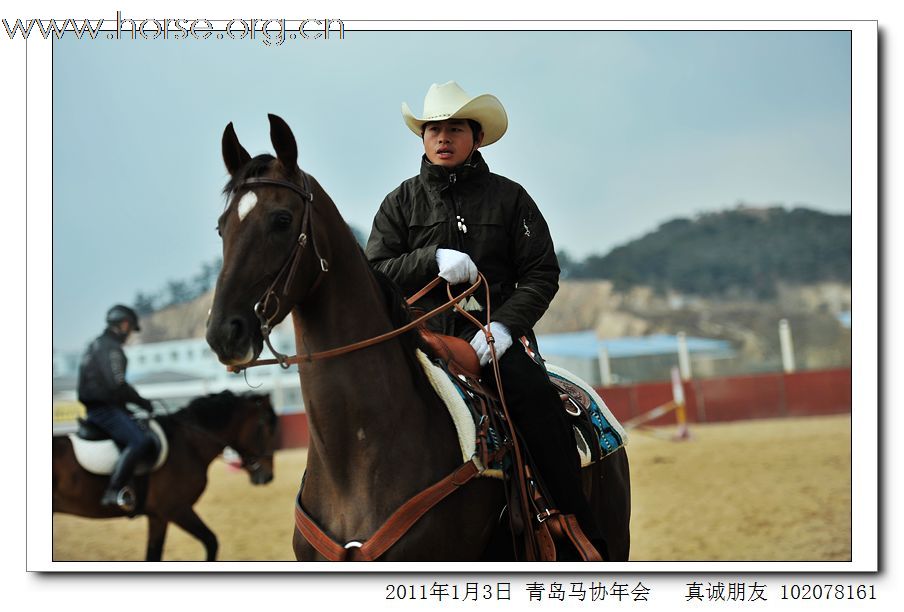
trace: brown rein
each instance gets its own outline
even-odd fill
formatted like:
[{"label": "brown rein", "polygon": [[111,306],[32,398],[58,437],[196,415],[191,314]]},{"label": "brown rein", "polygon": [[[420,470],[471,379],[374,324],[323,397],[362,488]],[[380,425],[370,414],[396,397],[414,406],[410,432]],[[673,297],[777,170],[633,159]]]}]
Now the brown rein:
[{"label": "brown rein", "polygon": [[[539,554],[537,542],[533,530],[529,527],[530,515],[529,506],[528,487],[524,474],[524,460],[520,448],[520,442],[517,436],[513,435],[511,447],[514,452],[514,477],[517,483],[519,491],[519,499],[522,515],[526,524],[524,529],[525,551],[529,561],[536,560],[535,556]],[[502,385],[502,380],[495,349],[495,340],[490,330],[491,320],[489,284],[486,284],[486,311],[487,325],[485,326],[476,318],[458,305],[457,300],[454,304],[454,309],[471,322],[485,334],[488,346],[491,354],[490,361],[492,363],[499,401],[501,407],[506,420],[514,431],[514,422],[511,418],[505,398]],[[447,284],[447,294],[451,297],[451,289]]]},{"label": "brown rein", "polygon": [[[400,327],[384,334],[344,346],[314,353],[303,354],[279,358],[253,360],[249,363],[226,367],[230,372],[239,372],[247,368],[265,365],[279,365],[285,368],[291,365],[335,357],[379,344],[399,336],[415,328],[425,321],[451,308],[464,312],[457,304],[474,293],[486,281],[483,275],[478,275],[477,281],[457,296],[451,296],[451,290],[447,288],[450,300],[436,308]],[[444,280],[439,276],[406,301],[410,305],[436,287]]]},{"label": "brown rein", "polygon": [[[341,347],[304,355],[285,356],[275,350],[270,342],[271,323],[275,317],[266,315],[271,298],[275,299],[279,311],[279,297],[275,290],[285,274],[281,295],[287,296],[306,246],[310,242],[321,269],[308,294],[312,293],[322,279],[322,274],[328,272],[329,264],[318,252],[311,216],[314,199],[308,175],[302,171],[303,186],[285,180],[261,177],[248,178],[234,188],[232,193],[249,186],[265,185],[289,189],[301,197],[305,203],[300,233],[287,259],[261,298],[254,306],[253,310],[260,323],[260,330],[265,344],[276,357],[272,359],[259,359],[243,364],[227,366],[229,372],[240,372],[248,368],[265,365],[280,365],[283,369],[296,364],[335,357],[385,342],[409,331],[437,314],[454,307],[461,312],[465,312],[456,306],[457,302],[472,295],[482,283],[487,287],[485,278],[479,274],[476,282],[454,299],[447,288],[451,300],[399,328],[378,336]],[[439,276],[406,301],[410,305],[436,287],[443,279]],[[296,326],[299,321],[294,317]],[[296,350],[300,349],[296,341]]]}]

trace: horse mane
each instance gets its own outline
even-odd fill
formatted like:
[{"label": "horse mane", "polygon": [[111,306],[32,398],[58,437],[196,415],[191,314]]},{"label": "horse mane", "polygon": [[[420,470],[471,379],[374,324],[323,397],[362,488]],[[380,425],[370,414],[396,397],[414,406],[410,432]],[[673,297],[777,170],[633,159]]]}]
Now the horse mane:
[{"label": "horse mane", "polygon": [[[383,296],[387,314],[394,329],[397,329],[411,322],[412,318],[412,313],[401,289],[391,278],[384,273],[368,265],[372,274]],[[398,337],[403,349],[408,367],[413,372],[416,383],[420,391],[428,394],[433,393],[427,377],[416,355],[416,350],[420,350],[429,356],[432,352],[416,328],[404,333]],[[363,249],[358,245],[362,257],[367,261]]]},{"label": "horse mane", "polygon": [[[363,249],[359,243],[358,250],[371,272],[383,296],[383,300],[389,320],[394,330],[406,325],[412,321],[412,313],[401,287],[384,273],[371,266]],[[415,348],[426,352],[430,351],[417,329],[412,329],[399,336],[406,353],[414,353]]]},{"label": "horse mane", "polygon": [[269,154],[260,154],[252,159],[247,163],[233,176],[229,180],[223,189],[222,193],[227,196],[234,191],[235,187],[244,182],[247,178],[260,177],[268,170],[271,164],[276,158]]},{"label": "horse mane", "polygon": [[[381,271],[371,268],[371,271],[384,298],[384,303],[393,328],[399,328],[411,322],[412,318],[412,313],[400,288],[391,278]],[[414,349],[429,350],[417,330],[413,329],[399,336],[405,348],[413,353]]]},{"label": "horse mane", "polygon": [[226,427],[240,404],[240,397],[227,390],[221,392],[198,397],[194,399],[174,414],[190,418],[203,428],[213,430],[220,430]]}]

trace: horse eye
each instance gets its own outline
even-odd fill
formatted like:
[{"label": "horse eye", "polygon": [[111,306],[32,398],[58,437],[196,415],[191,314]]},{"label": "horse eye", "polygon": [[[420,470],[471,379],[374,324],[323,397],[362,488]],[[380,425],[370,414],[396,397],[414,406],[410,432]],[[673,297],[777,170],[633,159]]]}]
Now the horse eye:
[{"label": "horse eye", "polygon": [[275,229],[286,229],[291,225],[292,221],[292,214],[287,211],[276,211],[272,217],[272,224]]}]

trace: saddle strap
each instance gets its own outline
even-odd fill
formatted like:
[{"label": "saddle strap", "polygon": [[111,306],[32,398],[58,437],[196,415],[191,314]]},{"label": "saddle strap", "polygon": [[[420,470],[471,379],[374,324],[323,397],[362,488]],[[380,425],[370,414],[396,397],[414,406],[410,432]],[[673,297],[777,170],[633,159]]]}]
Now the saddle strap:
[{"label": "saddle strap", "polygon": [[550,528],[554,535],[567,537],[571,542],[580,556],[585,561],[601,561],[603,560],[600,554],[583,532],[575,516],[571,514],[565,515],[557,513],[549,517],[547,521],[551,526]]},{"label": "saddle strap", "polygon": [[305,539],[322,555],[329,561],[372,561],[378,559],[406,533],[424,514],[449,495],[478,475],[480,471],[475,461],[471,460],[461,465],[443,479],[411,498],[395,511],[391,517],[364,543],[351,542],[343,546],[331,538],[307,513],[301,505],[301,491],[296,501],[295,516],[296,526]]},{"label": "saddle strap", "polygon": [[541,561],[552,562],[557,560],[555,545],[548,523],[544,521],[537,526],[535,530],[535,536]]},{"label": "saddle strap", "polygon": [[533,508],[536,512],[535,518],[537,522],[535,530],[541,561],[556,561],[557,558],[554,541],[568,539],[583,561],[602,561],[601,555],[585,535],[574,514],[562,514],[558,509],[551,507],[541,490],[540,483],[534,479],[529,465],[525,467],[526,477],[530,484]]}]

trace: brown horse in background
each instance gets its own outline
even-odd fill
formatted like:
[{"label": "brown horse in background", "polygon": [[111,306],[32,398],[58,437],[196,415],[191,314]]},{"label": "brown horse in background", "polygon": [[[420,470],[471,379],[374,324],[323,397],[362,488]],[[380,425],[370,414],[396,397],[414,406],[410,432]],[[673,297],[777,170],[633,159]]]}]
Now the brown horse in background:
[{"label": "brown horse in background", "polygon": [[[138,499],[144,499],[135,513],[148,516],[147,561],[161,561],[168,523],[174,523],[202,542],[205,548],[207,561],[215,560],[218,548],[217,538],[194,511],[193,506],[206,488],[208,466],[228,445],[242,456],[242,465],[255,485],[270,483],[273,478],[273,453],[277,443],[277,420],[268,395],[255,394],[237,395],[225,391],[195,399],[178,412],[153,417],[165,432],[168,446],[168,455],[164,464],[153,473],[135,478],[136,486],[141,492]],[[124,511],[98,503],[110,477],[89,473],[77,463],[69,436],[53,437],[53,511],[91,518],[112,518],[128,516]]]},{"label": "brown horse in background", "polygon": [[[395,285],[373,271],[335,205],[318,183],[297,166],[297,144],[286,122],[270,114],[271,140],[277,156],[261,155],[252,159],[228,124],[222,140],[223,157],[231,178],[225,189],[228,204],[217,224],[223,240],[223,262],[208,323],[207,340],[223,364],[241,367],[261,355],[269,330],[292,311],[302,357],[381,335],[408,323],[408,313]],[[328,359],[299,362],[299,373],[312,437],[299,501],[306,512],[333,542],[355,548],[368,540],[401,505],[461,465],[462,455],[452,419],[415,358],[418,336],[414,331],[366,348]],[[431,508],[379,558],[388,561],[458,561],[486,559],[497,555],[496,542],[511,544],[499,519],[506,498],[500,481],[476,477]],[[609,560],[627,560],[630,499],[627,458],[623,450],[587,470],[587,489],[607,537]],[[325,559],[295,527],[293,546],[298,560]]]}]

